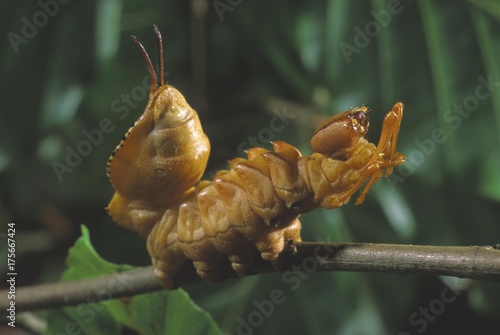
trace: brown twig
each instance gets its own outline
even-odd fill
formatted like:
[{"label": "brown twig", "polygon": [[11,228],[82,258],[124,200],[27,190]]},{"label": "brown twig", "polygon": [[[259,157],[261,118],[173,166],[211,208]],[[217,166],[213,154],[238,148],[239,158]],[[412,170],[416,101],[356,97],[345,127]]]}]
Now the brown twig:
[{"label": "brown twig", "polygon": [[[281,271],[303,271],[307,272],[322,271],[383,272],[389,273],[408,274],[442,275],[484,280],[500,281],[500,250],[490,246],[429,246],[361,243],[304,243],[288,246],[280,259]],[[59,307],[119,298],[159,290],[160,286],[153,275],[151,266],[111,275],[68,282],[41,285],[19,288],[16,293],[16,311],[22,311]],[[186,266],[176,277],[176,282],[181,286],[199,281],[191,266]],[[250,268],[249,275],[276,271],[268,262],[258,261]],[[234,274],[227,265],[225,276],[234,277]],[[7,299],[1,299],[0,309],[6,308]],[[7,290],[0,291],[0,296],[7,297]]]}]

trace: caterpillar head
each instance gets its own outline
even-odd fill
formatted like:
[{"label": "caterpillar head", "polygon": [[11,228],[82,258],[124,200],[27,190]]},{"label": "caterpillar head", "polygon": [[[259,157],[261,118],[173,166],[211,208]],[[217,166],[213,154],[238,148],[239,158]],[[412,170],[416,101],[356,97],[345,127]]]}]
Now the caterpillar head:
[{"label": "caterpillar head", "polygon": [[349,150],[359,139],[364,137],[368,130],[369,126],[369,118],[368,114],[371,110],[364,106],[360,107],[356,107],[342,113],[335,115],[320,125],[313,135],[310,142],[312,149],[316,152],[331,157],[342,156],[345,150]]},{"label": "caterpillar head", "polygon": [[109,159],[107,169],[108,177],[116,191],[108,207],[108,211],[115,221],[128,228],[137,231],[147,231],[164,207],[178,200],[201,178],[208,160],[210,149],[209,141],[203,131],[196,111],[190,107],[181,93],[171,85],[164,85],[162,43],[161,36],[155,25],[155,30],[160,49],[160,87],[158,87],[155,71],[148,55],[141,43],[135,37],[131,37],[141,51],[147,63],[151,77],[151,85],[149,102],[144,112],[128,131]]}]

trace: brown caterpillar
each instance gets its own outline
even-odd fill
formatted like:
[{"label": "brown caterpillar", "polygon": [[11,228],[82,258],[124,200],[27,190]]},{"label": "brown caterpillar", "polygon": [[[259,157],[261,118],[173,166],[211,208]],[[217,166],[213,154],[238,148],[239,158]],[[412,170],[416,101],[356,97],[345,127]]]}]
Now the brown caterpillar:
[{"label": "brown caterpillar", "polygon": [[211,181],[199,181],[205,169],[210,149],[209,142],[203,131],[196,112],[188,105],[181,93],[171,86],[164,84],[163,69],[162,39],[159,30],[154,26],[159,46],[161,86],[157,88],[157,79],[150,59],[142,44],[132,37],[147,62],[151,78],[150,99],[144,113],[130,129],[110,157],[107,170],[108,176],[116,191],[107,209],[112,218],[121,225],[147,238],[147,247],[155,268],[155,274],[164,287],[171,289],[175,287],[173,277],[186,261],[191,261],[200,277],[210,281],[218,281],[217,268],[223,258],[229,259],[233,269],[242,276],[258,254],[265,260],[275,262],[285,246],[285,240],[301,241],[299,215],[317,207],[336,208],[345,204],[356,191],[366,184],[355,204],[361,204],[372,184],[382,177],[392,173],[392,168],[405,162],[405,156],[395,151],[404,105],[398,102],[385,117],[378,146],[370,143],[364,138],[369,126],[368,107],[356,107],[330,118],[315,131],[310,143],[315,153],[311,156],[302,156],[296,148],[284,142],[278,141],[272,143],[274,151],[258,148],[247,150],[248,159],[236,158],[229,162],[230,170],[219,171]]}]

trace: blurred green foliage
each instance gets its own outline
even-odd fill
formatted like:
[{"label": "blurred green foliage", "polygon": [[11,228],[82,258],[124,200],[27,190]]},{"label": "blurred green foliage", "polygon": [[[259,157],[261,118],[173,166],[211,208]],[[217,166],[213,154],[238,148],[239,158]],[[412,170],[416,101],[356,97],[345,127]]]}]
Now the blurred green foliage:
[{"label": "blurred green foliage", "polygon": [[[363,103],[374,110],[368,139],[377,142],[383,116],[397,100],[406,103],[398,147],[409,159],[386,181],[379,181],[359,208],[350,204],[333,211],[318,210],[303,217],[303,240],[351,241],[451,245],[488,245],[500,243],[500,5],[494,0],[446,1],[286,1],[158,1],[142,2],[107,0],[61,4],[55,1],[37,2],[5,1],[0,17],[0,29],[4,37],[0,49],[0,222],[16,221],[19,285],[58,280],[69,248],[78,236],[80,223],[88,226],[96,249],[108,261],[138,265],[149,264],[143,241],[116,226],[103,210],[113,192],[104,172],[107,159],[125,132],[145,107],[147,80],[144,61],[127,36],[136,34],[157,62],[152,24],[160,27],[165,41],[167,81],[179,89],[199,114],[213,147],[207,175],[223,167],[252,141],[266,147],[269,140],[282,139],[310,154],[308,141],[314,128],[328,116]],[[186,287],[195,302],[211,313],[223,331],[236,335],[238,326],[258,309],[254,303],[269,299],[272,291],[279,288],[287,299],[252,329],[255,334],[287,333],[328,334],[407,334],[477,333],[481,328],[499,334],[500,289],[496,284],[413,276],[347,273],[310,273],[294,291],[279,274],[250,277],[220,285],[202,284]],[[282,131],[269,133],[270,121],[277,112],[293,115]],[[440,310],[438,302],[444,289],[462,287],[455,299]],[[428,308],[435,318],[420,316],[420,308]],[[81,151],[81,160],[67,153]]]}]

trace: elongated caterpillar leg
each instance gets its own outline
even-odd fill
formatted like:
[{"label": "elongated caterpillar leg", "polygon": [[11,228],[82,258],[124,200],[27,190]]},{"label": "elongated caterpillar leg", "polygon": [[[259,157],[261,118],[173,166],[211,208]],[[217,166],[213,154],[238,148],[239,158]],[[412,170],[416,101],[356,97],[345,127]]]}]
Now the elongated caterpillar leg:
[{"label": "elongated caterpillar leg", "polygon": [[391,111],[385,116],[381,132],[381,136],[378,144],[371,158],[366,164],[361,173],[359,180],[348,190],[342,193],[333,195],[328,200],[329,208],[334,208],[343,205],[368,179],[368,182],[360,195],[356,200],[355,205],[361,204],[364,200],[371,186],[384,175],[384,170],[386,176],[392,173],[392,168],[401,164],[405,161],[406,157],[396,151],[397,138],[403,114],[403,103],[396,103]]},{"label": "elongated caterpillar leg", "polygon": [[390,175],[392,172],[392,168],[403,163],[405,158],[402,154],[396,152],[396,147],[398,135],[403,114],[404,105],[399,102],[394,105],[392,110],[385,116],[378,145],[371,159],[367,164],[368,167],[378,161],[384,161],[388,163],[384,167],[386,168],[385,175]]},{"label": "elongated caterpillar leg", "polygon": [[394,166],[402,165],[406,159],[404,155],[396,151],[396,146],[399,132],[403,114],[404,105],[399,102],[394,105],[392,111],[385,117],[384,121],[385,123],[385,119],[389,118],[396,124],[389,129],[392,130],[392,136],[389,137],[390,146],[387,154],[389,154],[389,161],[391,162],[391,166],[385,170],[385,177],[391,174]]},{"label": "elongated caterpillar leg", "polygon": [[396,145],[401,122],[403,114],[404,105],[399,102],[394,105],[392,110],[385,116],[382,128],[381,135],[377,148],[371,159],[367,164],[367,167],[360,181],[365,181],[371,174],[371,178],[354,204],[358,205],[362,203],[372,185],[381,178],[383,174],[387,176],[391,174],[394,166],[398,166],[404,163],[406,158],[403,154],[396,152]]}]

